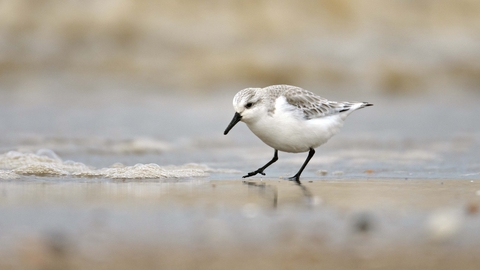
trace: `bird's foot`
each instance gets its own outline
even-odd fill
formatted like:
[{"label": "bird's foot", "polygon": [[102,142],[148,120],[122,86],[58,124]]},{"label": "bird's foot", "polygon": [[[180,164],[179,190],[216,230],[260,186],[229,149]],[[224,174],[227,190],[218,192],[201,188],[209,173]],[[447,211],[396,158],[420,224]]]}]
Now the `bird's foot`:
[{"label": "bird's foot", "polygon": [[245,178],[253,176],[257,174],[265,175],[265,174],[262,169],[257,169],[257,170],[253,172],[250,172],[246,175],[242,177]]},{"label": "bird's foot", "polygon": [[295,184],[301,185],[300,178],[300,177],[296,175],[288,178],[286,179],[289,181],[294,181],[297,183]]}]

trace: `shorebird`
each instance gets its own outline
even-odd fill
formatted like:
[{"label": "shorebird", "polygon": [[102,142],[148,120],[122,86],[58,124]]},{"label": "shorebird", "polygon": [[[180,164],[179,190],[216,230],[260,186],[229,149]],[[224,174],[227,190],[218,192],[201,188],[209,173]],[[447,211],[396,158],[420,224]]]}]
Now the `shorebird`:
[{"label": "shorebird", "polygon": [[247,174],[243,178],[251,177],[258,174],[265,175],[264,170],[278,160],[278,151],[293,153],[308,152],[308,156],[297,173],[288,179],[301,185],[300,176],[310,160],[314,156],[316,148],[325,143],[333,136],[338,133],[343,124],[346,117],[356,110],[373,105],[367,102],[336,102],[325,99],[299,87],[287,85],[275,85],[262,88],[247,88],[238,92],[233,99],[233,106],[236,113],[224,132],[225,136],[240,121],[244,122],[252,132],[266,144],[274,149],[274,156],[268,163],[256,170]]}]

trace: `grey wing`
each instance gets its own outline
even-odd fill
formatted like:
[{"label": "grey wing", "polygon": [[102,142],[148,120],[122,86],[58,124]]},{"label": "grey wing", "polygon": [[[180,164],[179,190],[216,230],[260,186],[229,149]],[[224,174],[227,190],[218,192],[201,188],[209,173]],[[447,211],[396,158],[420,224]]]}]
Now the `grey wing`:
[{"label": "grey wing", "polygon": [[305,119],[310,119],[319,118],[331,115],[337,114],[348,111],[354,103],[346,102],[339,102],[329,101],[309,91],[305,90],[301,88],[296,87],[286,90],[284,94],[288,103],[302,110],[304,115]]}]

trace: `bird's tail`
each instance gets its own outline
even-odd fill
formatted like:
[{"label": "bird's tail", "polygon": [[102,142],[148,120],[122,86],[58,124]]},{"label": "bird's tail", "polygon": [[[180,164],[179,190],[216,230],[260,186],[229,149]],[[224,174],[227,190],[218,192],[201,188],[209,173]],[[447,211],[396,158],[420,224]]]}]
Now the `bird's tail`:
[{"label": "bird's tail", "polygon": [[354,111],[365,107],[372,106],[374,105],[368,102],[353,102],[355,103],[351,103],[351,105],[349,109],[349,111],[353,112]]},{"label": "bird's tail", "polygon": [[342,105],[343,107],[340,111],[339,109],[340,116],[344,119],[353,112],[359,109],[370,106],[372,106],[374,105],[368,102],[343,102]]},{"label": "bird's tail", "polygon": [[360,107],[359,108],[359,109],[362,108],[370,106],[373,106],[373,104],[368,102],[362,102]]}]

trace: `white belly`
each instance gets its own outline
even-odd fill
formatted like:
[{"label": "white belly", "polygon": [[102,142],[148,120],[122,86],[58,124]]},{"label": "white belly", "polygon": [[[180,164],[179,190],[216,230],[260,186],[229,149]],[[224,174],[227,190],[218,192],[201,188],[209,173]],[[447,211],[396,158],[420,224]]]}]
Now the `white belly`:
[{"label": "white belly", "polygon": [[[264,117],[256,122],[252,123],[247,123],[248,128],[265,143],[275,149],[285,152],[296,153],[309,151],[310,148],[315,148],[325,143],[334,135],[338,133],[344,122],[340,115],[335,115],[308,120],[304,119],[300,113],[296,114],[289,110],[281,110],[277,109],[273,115]],[[280,105],[276,108],[282,108]]]}]

